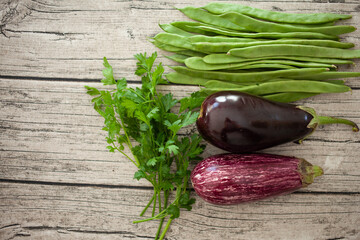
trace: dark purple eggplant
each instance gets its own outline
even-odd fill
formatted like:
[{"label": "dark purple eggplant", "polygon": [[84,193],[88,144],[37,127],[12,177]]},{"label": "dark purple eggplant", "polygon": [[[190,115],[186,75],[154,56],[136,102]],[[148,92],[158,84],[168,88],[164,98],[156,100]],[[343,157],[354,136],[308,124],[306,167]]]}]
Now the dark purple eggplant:
[{"label": "dark purple eggplant", "polygon": [[307,186],[313,182],[314,178],[323,174],[323,170],[318,166],[314,166],[305,160],[293,157],[265,154],[224,154],[212,156],[198,163],[192,172],[191,177],[192,184],[196,192],[201,198],[210,203],[215,204],[227,205],[259,200],[269,197],[290,193],[294,191]]},{"label": "dark purple eggplant", "polygon": [[294,141],[300,142],[314,131],[318,125],[325,124],[341,123],[351,125],[354,131],[359,131],[358,127],[354,122],[344,119],[322,116],[317,116],[313,108],[298,106],[292,104],[275,102],[259,97],[239,92],[231,91],[224,91],[218,92],[207,97],[202,104],[199,117],[196,122],[198,131],[204,139],[215,146],[227,151],[234,153],[243,153],[255,151]]}]

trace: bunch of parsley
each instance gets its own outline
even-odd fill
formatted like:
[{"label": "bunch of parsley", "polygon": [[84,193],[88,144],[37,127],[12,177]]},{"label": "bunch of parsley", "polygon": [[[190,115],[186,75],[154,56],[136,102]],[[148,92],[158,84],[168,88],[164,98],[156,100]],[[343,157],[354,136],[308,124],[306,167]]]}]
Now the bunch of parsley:
[{"label": "bunch of parsley", "polygon": [[[192,124],[196,121],[199,113],[193,110],[201,104],[203,98],[196,93],[180,100],[175,99],[171,93],[163,94],[157,91],[156,86],[168,83],[162,76],[164,69],[161,63],[153,69],[153,65],[157,56],[156,52],[147,58],[146,54],[138,54],[134,56],[138,60],[135,74],[141,77],[142,84],[140,88],[132,88],[127,86],[126,78],[115,80],[112,67],[104,57],[104,77],[102,81],[104,85],[115,85],[116,89],[110,91],[97,89],[93,87],[86,86],[88,95],[93,96],[94,109],[105,119],[103,130],[108,132],[107,140],[109,152],[119,151],[140,169],[134,175],[135,179],[145,178],[153,185],[154,193],[149,202],[139,216],[143,216],[147,209],[152,205],[152,217],[145,219],[133,223],[143,222],[159,218],[160,222],[155,239],[163,239],[173,219],[178,218],[180,214],[180,208],[191,209],[195,199],[191,198],[188,186],[190,174],[188,167],[190,161],[197,159],[204,149],[204,145],[200,144],[202,138],[196,134],[188,136],[179,134],[180,129]],[[173,201],[169,203],[169,194],[174,191]],[[166,226],[162,231],[163,221],[168,218]],[[176,111],[173,107],[180,102],[180,108]]]}]

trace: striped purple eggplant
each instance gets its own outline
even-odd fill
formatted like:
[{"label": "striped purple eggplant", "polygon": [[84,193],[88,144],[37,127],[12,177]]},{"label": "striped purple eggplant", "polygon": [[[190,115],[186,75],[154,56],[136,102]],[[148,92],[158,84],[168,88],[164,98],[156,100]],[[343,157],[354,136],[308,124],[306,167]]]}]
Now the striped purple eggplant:
[{"label": "striped purple eggplant", "polygon": [[269,197],[279,195],[290,193],[296,190],[307,186],[313,182],[314,178],[323,174],[323,170],[318,166],[313,165],[303,159],[291,157],[267,154],[223,154],[209,157],[198,163],[192,172],[191,177],[192,184],[196,192],[201,198],[210,203],[215,204],[226,205],[259,200]]}]

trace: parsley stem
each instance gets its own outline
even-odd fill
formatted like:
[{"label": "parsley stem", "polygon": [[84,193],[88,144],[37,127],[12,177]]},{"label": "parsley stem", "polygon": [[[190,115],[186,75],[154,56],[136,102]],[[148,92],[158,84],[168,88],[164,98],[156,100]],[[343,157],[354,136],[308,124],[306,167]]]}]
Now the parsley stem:
[{"label": "parsley stem", "polygon": [[167,191],[165,191],[164,194],[165,201],[164,206],[165,204],[164,208],[167,208],[168,202],[169,192]]},{"label": "parsley stem", "polygon": [[140,214],[140,216],[143,216],[151,204],[154,200],[155,196],[156,198],[155,194],[155,192],[152,197],[146,206]]},{"label": "parsley stem", "polygon": [[161,191],[158,192],[158,197],[159,211],[160,213],[162,211],[161,200]]},{"label": "parsley stem", "polygon": [[132,222],[135,223],[139,223],[148,221],[156,219],[158,219],[166,217],[167,214],[164,213],[166,213],[166,209],[163,210],[163,211],[156,215],[156,216],[145,219],[134,221]]},{"label": "parsley stem", "polygon": [[132,159],[125,153],[121,150],[117,148],[116,149],[126,157],[137,167],[139,167],[139,164],[137,163]]},{"label": "parsley stem", "polygon": [[[164,239],[173,219],[179,217],[181,208],[190,209],[193,201],[189,199],[187,186],[190,181],[188,167],[191,156],[200,155],[203,149],[199,145],[200,139],[192,136],[188,139],[182,139],[178,133],[180,129],[196,121],[196,114],[191,112],[194,105],[198,105],[199,101],[192,96],[179,101],[174,98],[172,93],[165,94],[158,92],[157,85],[167,82],[162,76],[164,69],[161,63],[153,70],[153,65],[157,56],[156,52],[147,58],[147,53],[135,55],[137,68],[135,74],[141,77],[142,86],[135,89],[128,86],[125,78],[116,81],[113,76],[113,69],[104,57],[105,70],[103,74],[105,78],[102,82],[106,85],[116,85],[116,89],[109,91],[100,91],[96,88],[86,87],[90,95],[95,96],[92,100],[95,109],[105,120],[104,130],[108,131],[109,135],[107,139],[108,144],[113,143],[108,149],[112,152],[116,150],[131,161],[138,169],[134,176],[137,180],[144,178],[152,184],[154,191],[152,196],[140,214],[141,219],[147,213],[152,217],[132,222],[137,223],[153,220],[160,220],[155,239]],[[180,109],[178,113],[171,111],[176,103],[180,103]],[[130,151],[123,149],[126,144]],[[168,200],[173,193],[172,201]]]},{"label": "parsley stem", "polygon": [[[121,123],[118,123],[121,125],[121,129],[122,128],[127,139],[127,144],[131,152],[132,152],[132,148],[133,148],[132,144],[128,135],[125,126],[124,128],[124,123],[122,115],[121,116],[120,111],[118,111]],[[136,167],[139,167],[140,165],[139,161],[136,156],[132,153],[134,158],[136,162],[136,163],[128,156],[124,153],[123,154],[134,163]],[[119,151],[121,152],[120,149]]]},{"label": "parsley stem", "polygon": [[162,226],[165,218],[163,218],[160,220],[160,224],[159,224],[155,238],[155,240],[158,240],[159,236],[161,232]]},{"label": "parsley stem", "polygon": [[128,88],[128,90],[132,92],[141,98],[145,101],[148,100],[146,99],[141,95],[131,88]]},{"label": "parsley stem", "polygon": [[155,198],[154,196],[153,208],[152,213],[152,217],[154,217],[156,208],[157,194],[156,190],[154,190],[154,194]]},{"label": "parsley stem", "polygon": [[171,218],[170,218],[167,223],[164,230],[161,235],[159,239],[160,240],[162,240],[164,237],[166,233],[167,232],[170,225],[173,219]]},{"label": "parsley stem", "polygon": [[[161,231],[164,220],[164,219],[163,217],[160,221],[160,224],[159,224],[155,239],[156,240],[157,240]],[[159,212],[163,211],[162,210],[161,201],[161,190],[158,194],[159,202]],[[165,193],[164,194],[165,196]]]},{"label": "parsley stem", "polygon": [[[157,240],[160,234],[164,220],[166,219],[164,218],[163,217],[160,221],[160,222],[157,232],[155,239],[156,240]],[[168,193],[168,191],[164,191],[164,209],[166,209],[168,204],[169,191]]]}]

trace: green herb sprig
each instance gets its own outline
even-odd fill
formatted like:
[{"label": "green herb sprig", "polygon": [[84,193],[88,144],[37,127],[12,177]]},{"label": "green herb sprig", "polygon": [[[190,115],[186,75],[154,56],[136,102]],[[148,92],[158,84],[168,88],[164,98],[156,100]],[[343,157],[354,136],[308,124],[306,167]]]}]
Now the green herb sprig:
[{"label": "green herb sprig", "polygon": [[[103,74],[105,78],[102,81],[104,85],[116,85],[116,90],[99,90],[93,87],[85,86],[89,95],[93,96],[94,109],[104,118],[104,130],[108,132],[106,139],[110,153],[118,151],[131,161],[139,170],[134,174],[134,178],[138,180],[145,178],[153,185],[154,193],[150,200],[139,216],[143,216],[148,209],[152,205],[151,217],[133,222],[138,223],[156,219],[161,220],[154,239],[163,239],[173,219],[180,217],[180,208],[191,210],[195,199],[190,197],[190,192],[188,188],[190,173],[188,169],[190,161],[200,159],[199,155],[204,151],[205,146],[201,144],[201,137],[197,134],[183,136],[179,134],[180,129],[195,123],[199,113],[192,110],[200,105],[204,98],[197,93],[180,100],[175,99],[171,93],[163,94],[157,91],[156,86],[169,83],[162,76],[164,69],[161,63],[154,68],[153,67],[157,54],[156,52],[147,58],[146,53],[134,55],[138,61],[135,74],[141,77],[142,84],[140,89],[128,87],[126,78],[115,80],[112,67],[105,57]],[[170,192],[175,192],[174,201],[169,202]],[[176,112],[173,107],[180,102],[180,107]],[[166,226],[162,229],[164,220],[168,218]],[[130,149],[131,155],[126,151]]]}]

